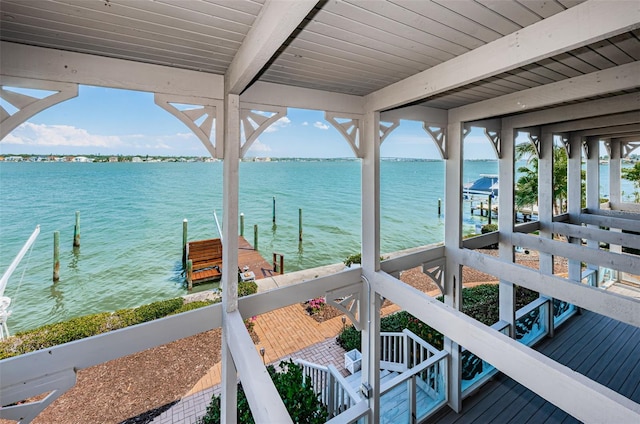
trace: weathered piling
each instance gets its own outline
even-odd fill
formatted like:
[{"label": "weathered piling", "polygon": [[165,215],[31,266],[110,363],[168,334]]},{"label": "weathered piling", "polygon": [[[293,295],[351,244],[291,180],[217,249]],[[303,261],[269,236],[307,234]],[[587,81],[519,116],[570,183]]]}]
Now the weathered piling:
[{"label": "weathered piling", "polygon": [[438,202],[438,206],[437,210],[438,216],[441,216],[441,200],[439,197]]},{"label": "weathered piling", "polygon": [[302,241],[303,237],[302,222],[302,210],[300,207],[299,212],[299,241]]},{"label": "weathered piling", "polygon": [[276,198],[277,197],[273,196],[273,201],[272,216],[272,220],[273,224],[276,224]]},{"label": "weathered piling", "polygon": [[187,280],[188,290],[192,290],[193,286],[193,264],[192,260],[188,260],[186,264],[186,274]]},{"label": "weathered piling", "polygon": [[188,224],[188,220],[184,218],[183,222],[183,226],[182,245],[182,259],[183,267],[185,267],[186,266],[187,256]]},{"label": "weathered piling", "polygon": [[244,236],[244,213],[241,213],[240,216],[240,235],[243,236]]},{"label": "weathered piling", "polygon": [[59,231],[54,231],[53,255],[53,283],[58,282],[60,277],[59,274],[60,268],[59,245],[59,238],[60,234]]},{"label": "weathered piling", "polygon": [[253,244],[254,250],[258,250],[258,226],[256,223],[254,226],[254,242]]},{"label": "weathered piling", "polygon": [[488,197],[488,209],[487,213],[488,219],[488,224],[491,224],[492,222],[492,197],[490,194]]},{"label": "weathered piling", "polygon": [[80,211],[76,211],[75,216],[74,236],[73,243],[73,247],[80,247]]}]

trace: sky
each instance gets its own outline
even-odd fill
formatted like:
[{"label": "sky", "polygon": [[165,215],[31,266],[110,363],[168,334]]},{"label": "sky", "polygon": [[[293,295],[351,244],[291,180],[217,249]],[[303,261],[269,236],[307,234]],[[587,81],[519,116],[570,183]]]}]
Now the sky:
[{"label": "sky", "polygon": [[[171,114],[153,103],[153,93],[148,93],[89,86],[80,86],[78,96],[44,110],[16,128],[0,142],[0,154],[73,155],[88,155],[92,154],[109,155],[168,156],[209,156],[208,152],[191,130]],[[246,157],[302,157],[309,158],[354,157],[352,150],[337,130],[324,120],[324,112],[289,108],[287,116],[280,119],[259,136],[247,153]],[[381,146],[381,157],[391,157],[429,159],[441,159],[434,143],[417,122],[401,121],[401,125],[390,134]],[[470,159],[495,159],[491,145],[481,132],[474,130],[465,138],[465,158]],[[0,99],[0,105],[12,115],[16,109],[5,101]],[[45,93],[34,90],[22,91],[22,93],[41,98]]]}]

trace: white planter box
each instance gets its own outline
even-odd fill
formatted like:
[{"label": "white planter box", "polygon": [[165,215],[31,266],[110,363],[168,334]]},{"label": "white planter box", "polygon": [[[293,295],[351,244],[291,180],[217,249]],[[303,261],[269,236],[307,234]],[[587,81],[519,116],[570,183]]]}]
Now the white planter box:
[{"label": "white planter box", "polygon": [[360,371],[361,367],[361,363],[362,357],[361,353],[356,349],[352,350],[344,354],[345,362],[345,368],[352,374],[356,373],[356,372]]}]

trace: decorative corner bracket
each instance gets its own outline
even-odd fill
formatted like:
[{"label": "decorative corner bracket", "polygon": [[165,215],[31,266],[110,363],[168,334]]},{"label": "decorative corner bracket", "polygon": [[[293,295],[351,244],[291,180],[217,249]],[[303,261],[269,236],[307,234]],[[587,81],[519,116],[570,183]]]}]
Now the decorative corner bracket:
[{"label": "decorative corner bracket", "polygon": [[[73,368],[50,374],[45,376],[3,389],[3,403],[5,402],[12,405],[0,409],[0,418],[24,422],[30,422],[55,400],[75,385],[76,381],[76,374]],[[22,403],[17,403],[27,399],[46,393],[45,397],[37,401]]]},{"label": "decorative corner bracket", "polygon": [[637,142],[621,142],[621,147],[620,151],[621,155],[621,158],[628,158],[631,153],[637,148],[640,147],[640,141],[635,141]]},{"label": "decorative corner bracket", "polygon": [[537,127],[533,128],[527,129],[529,141],[531,142],[534,147],[537,156],[540,160],[541,148],[541,139],[540,128]]},{"label": "decorative corner bracket", "polygon": [[360,300],[362,288],[362,284],[354,284],[326,292],[326,302],[330,305],[343,312],[347,315],[357,330],[362,330],[363,326],[360,320]]},{"label": "decorative corner bracket", "polygon": [[[213,99],[184,96],[174,96],[156,93],[155,92],[154,99],[155,104],[162,108],[177,118],[190,128],[194,134],[198,137],[205,147],[214,158],[222,159],[223,155],[223,116],[224,110],[222,101]],[[188,107],[184,109],[179,109],[176,105],[182,104]],[[214,123],[215,121],[215,136],[212,141]]]},{"label": "decorative corner bracket", "polygon": [[287,115],[287,108],[283,107],[277,107],[249,104],[243,104],[240,113],[240,120],[244,134],[245,141],[241,144],[240,157],[244,157],[254,142],[267,128],[280,119]]},{"label": "decorative corner bracket", "polygon": [[465,137],[471,129],[473,127],[483,128],[485,136],[490,142],[493,148],[497,158],[501,158],[501,119],[488,119],[490,120],[485,120],[470,122],[465,122],[463,125],[463,137]]},{"label": "decorative corner bracket", "polygon": [[445,259],[438,259],[423,264],[422,267],[423,272],[431,278],[440,290],[443,295],[445,291],[444,288],[444,276]]},{"label": "decorative corner bracket", "polygon": [[569,137],[569,134],[563,133],[559,133],[561,134],[557,134],[560,138],[560,140],[565,149],[567,156],[567,158],[572,158],[571,153],[572,153],[571,149],[571,145]]},{"label": "decorative corner bracket", "polygon": [[[360,123],[362,122],[362,116],[340,114],[325,112],[325,119],[335,128],[340,132],[349,144],[357,157],[359,158],[363,158],[362,150],[360,149],[361,135]],[[338,122],[339,119],[345,122]]]},{"label": "decorative corner bracket", "polygon": [[[4,139],[10,132],[36,114],[52,106],[74,97],[78,96],[78,84],[28,79],[8,76],[1,76],[0,94],[0,98],[18,110],[12,114],[0,105],[0,140]],[[46,96],[39,98],[5,89],[5,87],[26,88],[36,90],[42,90]]]},{"label": "decorative corner bracket", "polygon": [[582,147],[584,154],[585,158],[588,159],[590,158],[590,153],[589,144],[587,139],[583,139],[582,143]]},{"label": "decorative corner bracket", "polygon": [[400,125],[400,123],[398,119],[396,119],[392,121],[381,121],[379,122],[380,132],[380,145],[381,145],[388,135]]},{"label": "decorative corner bracket", "polygon": [[[423,128],[426,133],[431,137],[439,151],[441,155],[442,159],[448,159],[448,155],[446,141],[446,127],[437,125],[430,124],[427,122],[423,122]],[[467,130],[466,128],[462,132],[466,135]]]}]

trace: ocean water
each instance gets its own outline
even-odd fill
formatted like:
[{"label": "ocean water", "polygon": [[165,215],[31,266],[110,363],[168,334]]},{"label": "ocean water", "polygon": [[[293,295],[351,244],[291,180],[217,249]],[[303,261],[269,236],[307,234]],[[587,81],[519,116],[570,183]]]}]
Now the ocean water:
[{"label": "ocean water", "polygon": [[[219,237],[213,212],[222,220],[222,162],[207,163],[0,163],[0,272],[4,272],[36,226],[41,225],[41,234],[10,280],[4,295],[12,298],[12,315],[8,321],[11,332],[27,329],[81,315],[130,307],[186,294],[181,265],[182,220],[189,219],[189,240]],[[361,167],[359,161],[292,161],[288,162],[244,162],[240,164],[240,210],[245,216],[245,238],[253,244],[253,225],[259,228],[259,250],[269,262],[273,251],[284,254],[286,272],[341,262],[349,255],[360,251],[360,207]],[[444,237],[444,163],[440,161],[383,161],[381,167],[381,252],[388,252],[442,241]],[[497,173],[497,161],[467,161],[463,182],[473,181],[482,173]],[[60,282],[52,284],[53,231],[60,231]],[[72,248],[75,211],[80,211],[81,247],[76,251]],[[487,222],[485,218],[464,216],[465,231],[473,231],[476,224]],[[303,242],[298,243],[298,211],[303,209]],[[272,222],[273,196],[276,200],[276,227]],[[438,217],[437,204],[439,197],[442,201],[442,215]],[[205,284],[199,290],[213,287]]]}]

